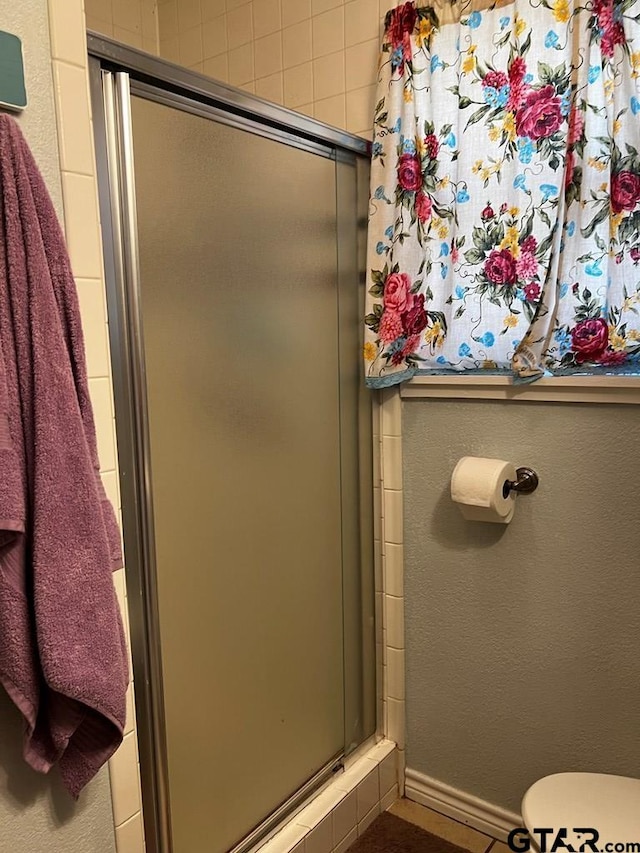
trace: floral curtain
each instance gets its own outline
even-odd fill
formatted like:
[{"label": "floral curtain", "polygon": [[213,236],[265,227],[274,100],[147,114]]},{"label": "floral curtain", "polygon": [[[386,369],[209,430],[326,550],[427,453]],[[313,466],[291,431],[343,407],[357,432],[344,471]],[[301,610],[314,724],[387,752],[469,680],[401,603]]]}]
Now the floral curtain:
[{"label": "floral curtain", "polygon": [[640,371],[640,0],[537,0],[449,2],[434,0],[424,7],[409,1],[387,13],[381,56],[373,143],[368,258],[368,289],[364,353],[367,382],[372,388],[396,383],[417,373],[507,372],[526,382],[548,374]]}]

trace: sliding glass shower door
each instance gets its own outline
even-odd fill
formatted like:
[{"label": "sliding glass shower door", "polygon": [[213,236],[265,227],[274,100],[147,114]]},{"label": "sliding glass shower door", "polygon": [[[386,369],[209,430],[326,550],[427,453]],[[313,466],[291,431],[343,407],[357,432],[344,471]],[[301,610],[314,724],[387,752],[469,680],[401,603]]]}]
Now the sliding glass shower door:
[{"label": "sliding glass shower door", "polygon": [[370,411],[359,375],[357,217],[367,193],[357,159],[322,143],[170,94],[146,80],[130,87],[127,75],[102,73],[114,267],[110,312],[134,663],[148,850],[154,853],[226,853],[251,839],[292,802],[292,798],[329,774],[349,750],[374,732],[375,722],[370,432]]},{"label": "sliding glass shower door", "polygon": [[225,851],[343,749],[344,739],[340,456],[335,163],[330,159],[151,101],[133,98],[132,106],[143,332],[150,434],[155,540],[171,808],[175,851]]}]

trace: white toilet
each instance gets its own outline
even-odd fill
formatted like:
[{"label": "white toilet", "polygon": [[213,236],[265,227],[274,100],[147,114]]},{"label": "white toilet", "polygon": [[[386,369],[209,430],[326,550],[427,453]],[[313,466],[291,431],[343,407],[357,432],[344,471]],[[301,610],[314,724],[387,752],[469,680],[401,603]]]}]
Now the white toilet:
[{"label": "white toilet", "polygon": [[[580,851],[580,846],[591,838],[592,833],[574,833],[575,829],[593,828],[599,835],[594,847],[585,843],[583,853],[595,850],[605,853],[626,853],[639,847],[628,847],[626,842],[640,842],[640,779],[604,774],[572,772],[547,776],[534,783],[525,794],[522,801],[522,817],[531,839],[540,850],[552,851],[555,836],[561,828],[566,828],[566,844],[573,842],[576,853]],[[546,845],[540,845],[540,836],[535,833],[535,828],[553,828],[553,832],[546,835]],[[561,843],[556,849],[561,853],[566,853]],[[613,845],[606,849],[605,844]]]}]

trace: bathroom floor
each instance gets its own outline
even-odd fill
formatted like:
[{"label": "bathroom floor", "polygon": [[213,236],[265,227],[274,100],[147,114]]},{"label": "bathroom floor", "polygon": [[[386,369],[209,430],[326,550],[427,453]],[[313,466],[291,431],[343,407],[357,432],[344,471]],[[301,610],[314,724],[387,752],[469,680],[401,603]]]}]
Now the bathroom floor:
[{"label": "bathroom floor", "polygon": [[474,829],[404,798],[393,804],[388,811],[379,816],[368,829],[349,849],[349,853],[461,853],[465,851],[471,853],[510,853],[508,846]]}]

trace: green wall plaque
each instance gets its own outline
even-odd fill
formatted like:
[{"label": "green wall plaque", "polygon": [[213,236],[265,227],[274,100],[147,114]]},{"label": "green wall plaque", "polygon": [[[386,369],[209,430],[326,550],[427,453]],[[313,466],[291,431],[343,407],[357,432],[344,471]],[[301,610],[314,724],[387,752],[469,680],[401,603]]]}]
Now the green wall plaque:
[{"label": "green wall plaque", "polygon": [[0,108],[15,110],[25,109],[27,102],[21,41],[17,36],[0,30]]}]

